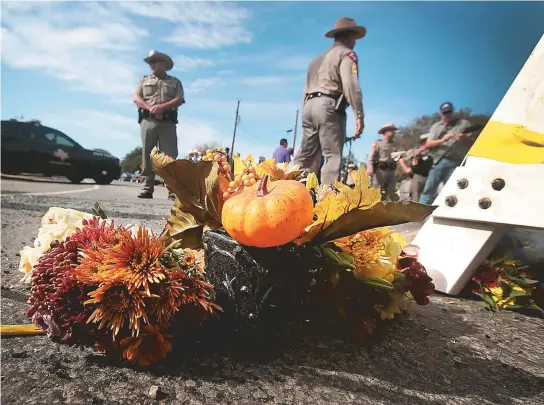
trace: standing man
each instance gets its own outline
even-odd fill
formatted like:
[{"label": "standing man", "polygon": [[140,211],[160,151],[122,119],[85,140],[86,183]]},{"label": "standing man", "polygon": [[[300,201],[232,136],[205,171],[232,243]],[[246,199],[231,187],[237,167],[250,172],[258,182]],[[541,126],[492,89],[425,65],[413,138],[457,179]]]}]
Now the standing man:
[{"label": "standing man", "polygon": [[389,123],[382,126],[378,133],[383,135],[383,138],[373,143],[369,154],[368,167],[368,174],[373,177],[373,181],[374,185],[381,188],[382,198],[383,201],[396,201],[396,176],[395,171],[396,167],[396,163],[392,156],[395,146],[393,138],[395,132],[398,128],[393,123]]},{"label": "standing man", "polygon": [[399,161],[404,172],[410,176],[410,200],[415,202],[419,201],[422,192],[427,179],[428,174],[432,166],[432,160],[428,154],[425,144],[429,135],[428,133],[420,136],[420,140],[421,146],[417,149],[411,149],[402,156]]},{"label": "standing man", "polygon": [[324,35],[328,38],[334,38],[333,46],[318,57],[309,65],[303,96],[302,123],[303,133],[300,151],[296,155],[294,163],[312,172],[317,173],[319,169],[320,156],[324,156],[324,163],[321,169],[321,184],[332,184],[340,178],[342,152],[346,136],[346,107],[351,104],[355,118],[355,128],[354,139],[359,138],[364,128],[364,115],[362,101],[362,94],[359,86],[358,73],[358,58],[353,50],[357,40],[363,38],[366,33],[366,29],[356,24],[354,19],[343,17],[336,21],[335,28]]},{"label": "standing man", "polygon": [[152,74],[141,78],[134,94],[134,102],[139,108],[139,118],[142,146],[143,175],[145,179],[143,191],[137,196],[141,198],[153,198],[155,174],[152,169],[150,154],[153,148],[158,145],[161,151],[176,160],[178,153],[176,128],[177,120],[177,108],[185,102],[182,83],[176,78],[165,73],[173,68],[173,61],[168,55],[153,50],[144,61],[149,64]]},{"label": "standing man", "polygon": [[445,102],[440,105],[439,111],[441,120],[432,125],[425,147],[429,150],[429,154],[433,160],[433,166],[429,173],[427,180],[419,201],[424,204],[431,204],[436,196],[438,187],[441,182],[446,183],[457,166],[459,166],[463,160],[471,145],[469,134],[461,133],[471,125],[467,120],[454,117],[453,113],[454,111],[453,105],[449,102]]},{"label": "standing man", "polygon": [[284,138],[280,140],[280,146],[279,146],[274,150],[273,155],[274,160],[275,158],[275,163],[289,163],[291,160],[290,153],[288,149],[287,150],[288,143],[287,139]]}]

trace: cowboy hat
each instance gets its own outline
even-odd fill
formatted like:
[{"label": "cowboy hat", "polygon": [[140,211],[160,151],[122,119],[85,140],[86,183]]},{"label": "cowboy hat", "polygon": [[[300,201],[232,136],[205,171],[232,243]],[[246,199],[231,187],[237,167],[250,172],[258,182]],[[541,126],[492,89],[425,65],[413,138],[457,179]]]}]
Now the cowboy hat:
[{"label": "cowboy hat", "polygon": [[350,31],[356,34],[356,39],[362,39],[366,34],[366,28],[362,26],[357,26],[355,20],[347,17],[342,17],[336,20],[334,29],[328,31],[324,36],[328,38],[333,38],[337,33]]},{"label": "cowboy hat", "polygon": [[390,130],[395,131],[399,129],[392,123],[388,123],[384,125],[383,125],[378,132],[379,134],[383,134],[386,132],[384,131]]},{"label": "cowboy hat", "polygon": [[149,56],[144,59],[144,62],[150,64],[150,62],[155,61],[161,61],[165,62],[166,66],[165,70],[168,71],[172,69],[174,64],[173,63],[172,59],[166,54],[159,52],[155,50],[152,50],[149,54]]}]

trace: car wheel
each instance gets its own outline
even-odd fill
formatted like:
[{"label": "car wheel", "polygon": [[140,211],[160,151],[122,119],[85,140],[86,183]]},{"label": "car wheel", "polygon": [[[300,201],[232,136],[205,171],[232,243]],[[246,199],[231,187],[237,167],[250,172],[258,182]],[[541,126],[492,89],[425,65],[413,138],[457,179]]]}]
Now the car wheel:
[{"label": "car wheel", "polygon": [[97,184],[102,185],[107,185],[111,184],[114,179],[112,177],[104,176],[97,176],[99,177],[95,177],[94,180]]},{"label": "car wheel", "polygon": [[78,184],[81,183],[84,178],[85,177],[80,176],[76,174],[72,175],[67,176],[68,180],[72,183],[74,184]]}]

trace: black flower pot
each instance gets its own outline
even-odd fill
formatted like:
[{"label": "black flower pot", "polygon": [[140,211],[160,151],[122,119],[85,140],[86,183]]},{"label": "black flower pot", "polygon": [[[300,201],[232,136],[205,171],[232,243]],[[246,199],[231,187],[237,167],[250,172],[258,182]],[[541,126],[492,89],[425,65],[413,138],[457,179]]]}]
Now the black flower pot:
[{"label": "black flower pot", "polygon": [[271,248],[259,248],[244,246],[235,241],[223,230],[207,231],[203,238],[205,248],[206,276],[215,289],[217,303],[224,311],[218,313],[217,320],[223,327],[239,333],[261,334],[260,332],[276,336],[297,327],[302,323],[306,322],[303,302],[310,292],[322,269],[323,259],[316,249],[299,247],[294,244]]}]

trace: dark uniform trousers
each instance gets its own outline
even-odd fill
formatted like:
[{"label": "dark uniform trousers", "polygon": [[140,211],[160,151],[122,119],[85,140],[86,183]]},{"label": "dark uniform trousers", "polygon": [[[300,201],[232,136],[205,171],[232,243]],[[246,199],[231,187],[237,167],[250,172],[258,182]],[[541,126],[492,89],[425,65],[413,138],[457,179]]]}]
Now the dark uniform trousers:
[{"label": "dark uniform trousers", "polygon": [[332,98],[325,96],[311,98],[306,101],[303,108],[302,117],[302,124],[303,134],[301,148],[295,159],[295,164],[314,173],[318,173],[321,155],[324,157],[324,163],[321,169],[321,184],[331,184],[339,180],[341,167],[342,152],[346,136],[346,114],[335,110],[336,101]]}]

